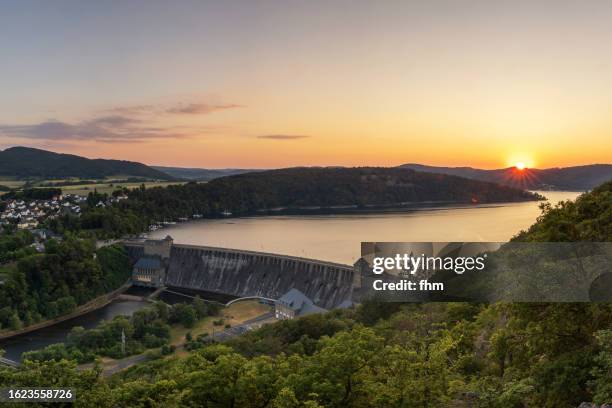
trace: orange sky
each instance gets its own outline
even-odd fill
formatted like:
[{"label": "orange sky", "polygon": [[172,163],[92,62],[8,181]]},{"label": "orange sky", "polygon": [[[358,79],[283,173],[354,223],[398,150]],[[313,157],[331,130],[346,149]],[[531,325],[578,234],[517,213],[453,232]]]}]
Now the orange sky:
[{"label": "orange sky", "polygon": [[31,8],[14,4],[0,18],[7,35],[0,37],[0,48],[6,50],[0,82],[0,148],[23,145],[88,156],[132,160],[159,165],[218,168],[267,168],[308,165],[395,165],[410,162],[438,165],[502,168],[520,161],[530,166],[545,167],[612,162],[612,52],[612,3],[555,1],[526,2],[476,1],[439,1],[425,2],[318,1],[291,3],[269,1],[201,2],[173,5],[163,2],[143,2],[141,6],[93,4],[77,8]]}]

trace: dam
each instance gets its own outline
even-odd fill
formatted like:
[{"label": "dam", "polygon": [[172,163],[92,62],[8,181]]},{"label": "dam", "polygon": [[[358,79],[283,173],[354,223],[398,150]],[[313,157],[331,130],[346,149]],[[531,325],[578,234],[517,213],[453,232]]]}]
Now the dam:
[{"label": "dam", "polygon": [[170,236],[163,240],[129,241],[124,242],[131,261],[135,266],[132,280],[134,284],[155,287],[163,286],[218,293],[239,297],[250,297],[255,296],[274,299],[278,299],[293,288],[302,292],[318,306],[327,309],[337,307],[352,300],[353,290],[360,283],[359,274],[353,266],[290,256],[251,251],[203,246],[174,244]]}]

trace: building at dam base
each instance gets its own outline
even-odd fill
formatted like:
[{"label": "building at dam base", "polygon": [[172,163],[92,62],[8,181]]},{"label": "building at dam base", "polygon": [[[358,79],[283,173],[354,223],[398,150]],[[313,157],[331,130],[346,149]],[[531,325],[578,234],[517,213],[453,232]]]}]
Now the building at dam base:
[{"label": "building at dam base", "polygon": [[[239,297],[250,297],[255,296],[279,300],[290,293],[294,288],[313,304],[305,309],[328,309],[344,306],[352,302],[354,288],[360,286],[359,262],[354,266],[282,255],[232,249],[175,244],[169,235],[163,240],[129,241],[125,243],[130,259],[134,266],[132,280],[135,285],[154,287],[162,286],[217,293]],[[293,314],[301,315],[300,310],[289,310],[291,302],[286,302],[284,312],[288,317]],[[297,302],[303,307],[308,301],[304,302]]]},{"label": "building at dam base", "polygon": [[166,273],[171,250],[173,243],[173,239],[168,235],[164,240],[148,240],[144,242],[143,251],[134,264],[132,272],[132,283],[138,286],[155,287],[163,287],[166,279]]}]

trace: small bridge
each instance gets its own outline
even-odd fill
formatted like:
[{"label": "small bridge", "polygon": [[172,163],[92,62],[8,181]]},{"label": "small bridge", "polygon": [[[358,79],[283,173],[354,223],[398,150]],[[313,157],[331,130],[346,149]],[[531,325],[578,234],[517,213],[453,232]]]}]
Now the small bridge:
[{"label": "small bridge", "polygon": [[12,360],[7,359],[2,357],[0,357],[0,364],[15,368],[19,367],[19,363]]},{"label": "small bridge", "polygon": [[[196,296],[194,296],[179,292],[166,288],[164,288],[163,291],[169,293],[181,296],[192,299],[196,299]],[[221,305],[225,305],[224,303],[212,300],[209,300],[201,298],[204,302],[211,303],[213,303]]]},{"label": "small bridge", "polygon": [[[204,301],[210,303],[214,303],[228,307],[233,304],[240,301],[249,300],[262,300],[272,304],[276,302],[276,299],[269,298],[260,296],[248,296],[234,299],[224,304],[224,303],[212,300],[200,299]],[[195,299],[195,296],[190,295],[172,290],[167,288],[163,288],[163,291],[169,293],[181,296],[192,299]]]},{"label": "small bridge", "polygon": [[266,298],[268,297],[256,296],[246,296],[248,297],[243,297],[231,300],[225,305],[228,306],[228,307],[233,304],[240,301],[247,300],[253,300],[257,299],[258,300],[262,300],[268,303],[273,304],[277,301],[276,299]]}]

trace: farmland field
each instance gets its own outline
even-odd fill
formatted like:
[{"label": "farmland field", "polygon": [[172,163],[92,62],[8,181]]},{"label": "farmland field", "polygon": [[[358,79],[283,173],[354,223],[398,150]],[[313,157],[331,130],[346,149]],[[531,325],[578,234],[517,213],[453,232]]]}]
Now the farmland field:
[{"label": "farmland field", "polygon": [[[51,179],[32,181],[30,182],[32,187],[45,188],[45,187],[54,188],[60,188],[64,194],[74,194],[86,196],[89,193],[95,190],[99,193],[105,193],[110,194],[114,191],[120,188],[125,188],[132,189],[140,187],[143,182],[137,181],[123,181],[127,177],[116,176],[101,180],[91,180],[93,179],[83,180],[83,184],[79,184],[80,180],[76,178],[72,179]],[[10,188],[19,188],[25,185],[27,181],[8,177],[0,177],[0,185],[6,186]],[[144,181],[146,188],[159,187],[164,187],[170,185],[179,185],[186,182],[152,181]],[[56,182],[60,184],[66,182],[76,183],[73,185],[61,185],[55,186]]]}]

